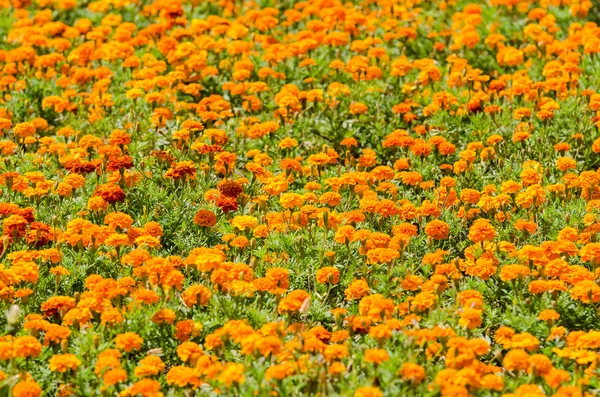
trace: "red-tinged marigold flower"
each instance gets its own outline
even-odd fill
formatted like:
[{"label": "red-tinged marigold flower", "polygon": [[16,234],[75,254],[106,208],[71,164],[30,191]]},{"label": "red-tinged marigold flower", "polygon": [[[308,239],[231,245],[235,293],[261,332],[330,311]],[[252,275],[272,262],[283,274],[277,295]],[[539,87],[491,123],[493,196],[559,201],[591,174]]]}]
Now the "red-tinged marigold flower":
[{"label": "red-tinged marigold flower", "polygon": [[50,298],[45,302],[41,306],[41,310],[46,317],[51,317],[58,314],[62,313],[66,313],[71,308],[75,307],[75,299],[70,297],[64,296],[55,296]]},{"label": "red-tinged marigold flower", "polygon": [[197,225],[203,227],[214,227],[217,222],[217,218],[215,214],[210,210],[206,210],[200,209],[193,218],[193,222]]},{"label": "red-tinged marigold flower", "polygon": [[101,197],[104,201],[110,204],[115,204],[115,203],[124,201],[125,197],[125,192],[118,185],[111,183],[106,183],[108,184],[99,185],[96,189],[93,195]]},{"label": "red-tinged marigold flower", "polygon": [[197,171],[195,163],[191,161],[174,162],[171,168],[168,169],[164,175],[164,178],[176,180],[182,179],[184,178],[195,179],[196,173]]},{"label": "red-tinged marigold flower", "polygon": [[225,213],[237,211],[238,207],[238,203],[236,199],[236,198],[220,195],[217,199],[215,203],[216,206],[218,207]]},{"label": "red-tinged marigold flower", "polygon": [[224,179],[217,184],[217,188],[222,195],[228,197],[237,198],[243,191],[243,187],[239,182],[228,179]]},{"label": "red-tinged marigold flower", "polygon": [[175,338],[181,341],[187,341],[192,337],[192,333],[195,329],[195,324],[193,320],[183,320],[176,323],[175,330]]},{"label": "red-tinged marigold flower", "polygon": [[134,166],[133,161],[133,157],[125,155],[123,156],[119,156],[111,158],[108,163],[107,168],[109,172],[117,171],[125,169],[129,169]]},{"label": "red-tinged marigold flower", "polygon": [[349,137],[348,138],[344,138],[340,143],[341,146],[350,147],[356,147],[358,146],[358,142],[355,138]]},{"label": "red-tinged marigold flower", "polygon": [[276,288],[287,289],[289,286],[289,270],[284,268],[274,267],[276,268],[271,268],[267,270],[265,277],[274,284]]},{"label": "red-tinged marigold flower", "polygon": [[72,161],[65,164],[64,168],[72,173],[77,174],[81,174],[85,175],[94,172],[98,167],[98,165],[94,163],[85,161]]}]

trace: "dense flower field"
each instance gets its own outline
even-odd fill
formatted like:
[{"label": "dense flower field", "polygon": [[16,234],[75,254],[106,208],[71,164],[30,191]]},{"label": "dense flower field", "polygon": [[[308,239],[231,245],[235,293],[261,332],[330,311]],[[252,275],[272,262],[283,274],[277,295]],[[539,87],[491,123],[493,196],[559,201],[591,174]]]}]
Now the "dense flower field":
[{"label": "dense flower field", "polygon": [[600,92],[600,5],[592,0],[490,0],[486,1],[340,0],[154,0],[0,0],[0,314],[0,395],[18,397],[65,396],[413,396],[582,397],[600,394]]}]

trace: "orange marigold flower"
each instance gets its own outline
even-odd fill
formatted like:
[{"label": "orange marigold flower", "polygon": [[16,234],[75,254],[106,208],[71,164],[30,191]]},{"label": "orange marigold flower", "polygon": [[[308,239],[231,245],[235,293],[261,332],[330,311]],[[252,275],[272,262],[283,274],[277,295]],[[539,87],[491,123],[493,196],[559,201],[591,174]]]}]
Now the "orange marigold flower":
[{"label": "orange marigold flower", "polygon": [[400,258],[400,254],[397,250],[388,248],[375,248],[367,251],[367,256],[369,263],[382,264],[386,263],[390,263],[396,259]]},{"label": "orange marigold flower", "polygon": [[23,358],[34,357],[32,358],[38,357],[42,350],[42,346],[38,339],[32,336],[22,336],[17,338],[13,341],[12,346],[13,356]]},{"label": "orange marigold flower", "polygon": [[165,369],[165,365],[161,359],[157,356],[150,355],[140,360],[139,364],[134,371],[134,375],[139,378],[156,375],[160,373]]},{"label": "orange marigold flower", "polygon": [[523,265],[516,264],[512,265],[507,265],[503,266],[500,270],[500,279],[503,281],[510,281],[519,278],[523,278],[531,274],[529,267]]},{"label": "orange marigold flower", "polygon": [[177,354],[180,359],[185,362],[195,363],[199,356],[203,354],[203,351],[197,343],[187,341],[181,344],[177,349]]},{"label": "orange marigold flower", "polygon": [[436,240],[443,240],[448,238],[449,233],[450,229],[449,225],[445,222],[436,219],[428,223],[425,227],[425,232],[427,236]]},{"label": "orange marigold flower", "polygon": [[221,373],[217,376],[217,380],[227,386],[231,386],[233,383],[242,384],[245,382],[244,369],[245,371],[244,365],[239,363],[226,363]]},{"label": "orange marigold flower", "polygon": [[480,326],[482,322],[481,316],[483,311],[478,309],[472,308],[464,308],[460,310],[460,316],[459,323],[460,325],[469,328],[467,329],[472,329],[476,328]]},{"label": "orange marigold flower", "polygon": [[139,350],[144,340],[137,333],[131,332],[126,333],[117,335],[115,339],[116,346],[120,349],[130,353],[133,350]]},{"label": "orange marigold flower", "polygon": [[272,268],[268,269],[266,273],[265,278],[270,281],[274,284],[276,288],[287,289],[289,286],[289,273],[288,269],[282,268]]},{"label": "orange marigold flower", "polygon": [[527,370],[528,373],[532,373],[537,376],[543,376],[549,373],[553,366],[551,361],[546,355],[542,354],[532,354],[528,359],[529,366]]},{"label": "orange marigold flower", "polygon": [[241,231],[248,229],[253,231],[257,227],[259,223],[257,218],[252,216],[235,216],[230,222],[231,225]]},{"label": "orange marigold flower", "polygon": [[404,380],[409,380],[415,383],[419,383],[425,379],[426,372],[424,368],[420,365],[413,363],[404,363],[400,369],[399,373]]},{"label": "orange marigold flower", "polygon": [[127,381],[127,373],[124,369],[120,368],[113,368],[115,369],[110,369],[105,372],[102,378],[105,386],[110,386],[115,385],[115,384]]},{"label": "orange marigold flower", "polygon": [[187,307],[192,307],[198,304],[202,306],[206,306],[212,295],[209,289],[202,285],[193,285],[184,290],[181,296],[184,302]]},{"label": "orange marigold flower", "polygon": [[592,149],[594,153],[599,154],[600,152],[600,138],[598,138],[593,142],[592,147]]},{"label": "orange marigold flower", "polygon": [[195,369],[183,366],[172,366],[169,370],[166,376],[166,380],[169,385],[176,385],[182,388],[191,385],[192,387],[196,387],[201,386],[202,382],[199,377],[199,371],[195,370]]},{"label": "orange marigold flower", "polygon": [[496,231],[494,227],[493,227],[488,219],[480,218],[475,220],[469,230],[468,239],[476,243],[486,241],[491,241],[495,237]]},{"label": "orange marigold flower", "polygon": [[319,269],[316,273],[316,279],[318,283],[325,284],[329,284],[327,283],[335,284],[339,283],[340,273],[337,268],[330,266]]},{"label": "orange marigold flower", "polygon": [[379,388],[375,387],[368,386],[366,387],[362,387],[357,389],[354,394],[354,397],[383,397],[383,394]]},{"label": "orange marigold flower", "polygon": [[22,380],[16,384],[12,389],[12,395],[15,397],[38,397],[42,395],[42,390],[40,386],[33,380]]},{"label": "orange marigold flower", "polygon": [[529,365],[529,356],[525,350],[521,349],[516,349],[509,351],[506,355],[503,360],[503,367],[507,370],[524,370],[528,369]]},{"label": "orange marigold flower", "polygon": [[50,370],[54,372],[57,371],[63,373],[69,370],[74,371],[80,366],[81,362],[75,355],[71,354],[62,354],[58,355],[54,355],[50,358],[49,363]]},{"label": "orange marigold flower", "polygon": [[484,388],[493,390],[500,391],[505,388],[504,387],[504,381],[503,377],[498,375],[492,374],[486,374],[488,375],[484,375],[481,379],[481,387]]},{"label": "orange marigold flower", "polygon": [[280,203],[283,208],[290,209],[301,207],[304,201],[301,195],[297,193],[284,193],[280,195],[279,201]]},{"label": "orange marigold flower", "polygon": [[560,318],[560,314],[554,310],[550,309],[545,309],[547,310],[543,310],[538,316],[539,321],[540,320],[547,321],[555,321],[559,319]]},{"label": "orange marigold flower", "polygon": [[310,302],[310,294],[303,290],[295,290],[290,292],[286,297],[282,298],[278,305],[278,312],[281,314],[288,313],[292,313],[300,311],[306,311]]},{"label": "orange marigold flower", "polygon": [[143,379],[136,382],[130,387],[120,392],[128,396],[133,396],[140,395],[146,397],[162,397],[163,393],[160,392],[161,386],[160,382],[152,379]]},{"label": "orange marigold flower", "polygon": [[373,348],[365,350],[363,357],[364,361],[369,363],[380,364],[384,362],[389,360],[389,355],[385,349]]},{"label": "orange marigold flower", "polygon": [[351,282],[345,291],[345,295],[347,300],[354,300],[359,299],[369,294],[370,289],[365,279],[361,279],[357,280],[355,279],[352,283]]},{"label": "orange marigold flower", "polygon": [[422,292],[417,294],[414,298],[410,303],[411,310],[418,312],[426,311],[431,308],[437,303],[438,299],[437,295],[430,292]]}]

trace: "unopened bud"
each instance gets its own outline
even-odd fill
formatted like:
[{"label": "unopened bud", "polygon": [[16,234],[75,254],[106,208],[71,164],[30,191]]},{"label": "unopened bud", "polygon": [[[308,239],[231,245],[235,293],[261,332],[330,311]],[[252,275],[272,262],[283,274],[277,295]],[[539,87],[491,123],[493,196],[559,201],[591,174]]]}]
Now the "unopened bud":
[{"label": "unopened bud", "polygon": [[12,305],[6,312],[7,332],[12,335],[16,334],[18,330],[21,311],[18,305]]}]

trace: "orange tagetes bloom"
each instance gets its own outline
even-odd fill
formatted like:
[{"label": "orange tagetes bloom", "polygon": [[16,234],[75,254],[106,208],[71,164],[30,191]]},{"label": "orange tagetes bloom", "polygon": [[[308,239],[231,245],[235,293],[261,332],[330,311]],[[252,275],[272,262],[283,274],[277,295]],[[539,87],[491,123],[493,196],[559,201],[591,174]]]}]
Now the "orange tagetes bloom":
[{"label": "orange tagetes bloom", "polygon": [[143,338],[142,338],[137,334],[133,332],[129,332],[117,335],[115,339],[115,343],[118,348],[126,352],[130,352],[133,350],[139,350],[143,342]]},{"label": "orange tagetes bloom", "polygon": [[438,240],[443,240],[447,238],[449,234],[450,228],[448,224],[442,221],[438,220],[434,220],[430,222],[425,226],[425,233],[433,239]]}]

